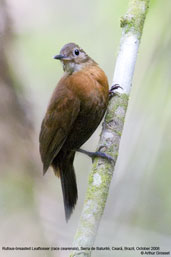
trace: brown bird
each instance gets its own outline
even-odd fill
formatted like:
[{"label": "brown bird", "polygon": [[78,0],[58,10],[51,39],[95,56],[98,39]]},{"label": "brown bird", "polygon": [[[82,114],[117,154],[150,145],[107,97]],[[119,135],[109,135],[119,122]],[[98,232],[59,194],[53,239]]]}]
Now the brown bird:
[{"label": "brown bird", "polygon": [[84,144],[97,128],[103,117],[107,107],[109,96],[108,80],[104,72],[93,59],[88,56],[84,50],[74,43],[68,43],[62,48],[59,55],[57,55],[53,58],[60,60],[63,64],[63,69],[65,73],[58,83],[54,91],[41,126],[39,141],[40,141],[40,153],[43,164],[43,173],[45,174],[50,165],[54,169],[54,174],[61,178],[66,220],[68,220],[75,206],[77,199],[77,187],[75,173],[73,163],[75,155],[75,151],[79,151],[87,154],[91,157],[98,156],[109,158],[104,153],[98,152],[94,153],[79,149],[82,144]]}]

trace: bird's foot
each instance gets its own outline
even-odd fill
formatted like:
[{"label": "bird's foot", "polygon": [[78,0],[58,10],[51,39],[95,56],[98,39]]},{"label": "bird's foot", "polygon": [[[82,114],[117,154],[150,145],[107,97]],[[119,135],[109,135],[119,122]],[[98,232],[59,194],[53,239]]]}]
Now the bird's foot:
[{"label": "bird's foot", "polygon": [[75,151],[88,155],[91,159],[92,157],[92,161],[95,157],[100,157],[106,159],[110,162],[114,162],[114,159],[109,155],[103,152],[100,152],[100,150],[102,147],[101,148],[100,146],[99,151],[94,152],[90,152],[82,149],[78,149]]},{"label": "bird's foot", "polygon": [[114,84],[109,91],[109,99],[110,99],[117,93],[113,92],[119,88],[124,89],[118,84]]}]

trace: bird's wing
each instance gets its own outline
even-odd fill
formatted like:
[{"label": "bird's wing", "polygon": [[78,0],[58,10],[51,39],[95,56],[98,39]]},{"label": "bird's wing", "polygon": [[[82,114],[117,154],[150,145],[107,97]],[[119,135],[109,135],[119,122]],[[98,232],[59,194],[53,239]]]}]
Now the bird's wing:
[{"label": "bird's wing", "polygon": [[45,116],[42,123],[41,128],[39,139],[40,145],[40,151],[41,157],[43,164],[43,173],[45,174],[48,168],[51,164],[53,160],[57,155],[62,147],[74,122],[76,119],[80,109],[80,103],[79,99],[72,95],[72,92],[68,90],[68,91],[61,93],[57,91],[55,95],[53,95]]}]

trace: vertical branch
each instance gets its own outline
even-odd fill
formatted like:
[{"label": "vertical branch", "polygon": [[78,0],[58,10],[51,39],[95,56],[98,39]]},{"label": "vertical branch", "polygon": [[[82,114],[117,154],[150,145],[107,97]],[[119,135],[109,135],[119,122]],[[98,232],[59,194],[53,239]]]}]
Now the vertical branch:
[{"label": "vertical branch", "polygon": [[117,95],[112,98],[109,104],[101,135],[98,148],[102,146],[101,150],[112,156],[115,162],[111,163],[104,159],[96,158],[89,176],[88,187],[83,209],[80,220],[74,240],[73,245],[79,249],[71,254],[70,257],[78,256],[80,257],[91,256],[91,247],[93,246],[96,236],[97,231],[105,206],[108,194],[110,184],[118,155],[120,140],[123,128],[128,102],[136,60],[141,36],[149,2],[149,0],[130,0],[128,10],[125,16],[121,18],[122,35],[120,43],[120,48],[116,63],[113,80],[113,84],[119,84],[122,88],[117,89]]}]

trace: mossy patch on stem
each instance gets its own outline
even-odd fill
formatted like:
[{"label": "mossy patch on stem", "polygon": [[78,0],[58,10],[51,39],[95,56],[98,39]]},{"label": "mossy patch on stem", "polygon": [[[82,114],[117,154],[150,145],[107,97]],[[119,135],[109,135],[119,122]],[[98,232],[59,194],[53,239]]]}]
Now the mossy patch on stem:
[{"label": "mossy patch on stem", "polygon": [[129,6],[130,6],[126,15],[121,17],[120,23],[120,27],[125,28],[125,33],[132,32],[137,34],[138,32],[138,37],[140,38],[142,33],[144,22],[149,5],[149,0],[140,0],[142,1],[136,0],[131,0]]},{"label": "mossy patch on stem", "polygon": [[119,116],[123,116],[121,115],[120,115],[116,112],[120,106],[121,107],[122,107],[124,111],[125,112],[127,108],[129,96],[126,94],[116,94],[118,95],[114,96],[112,100],[109,104],[107,113],[105,118],[105,122],[108,123],[113,120],[113,119],[116,115],[119,118],[123,118]]}]

